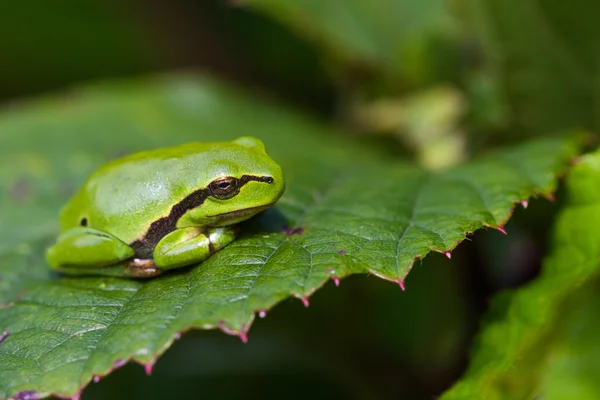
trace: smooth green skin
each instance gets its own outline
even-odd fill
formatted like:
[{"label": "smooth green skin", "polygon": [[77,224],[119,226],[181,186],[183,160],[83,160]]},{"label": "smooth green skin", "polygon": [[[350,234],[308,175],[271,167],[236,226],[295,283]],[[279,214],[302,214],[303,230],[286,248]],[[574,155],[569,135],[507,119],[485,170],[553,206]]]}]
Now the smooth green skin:
[{"label": "smooth green skin", "polygon": [[[230,142],[190,143],[178,146],[133,154],[108,163],[96,171],[62,210],[60,218],[61,231],[56,244],[47,250],[47,261],[54,270],[73,275],[100,275],[142,277],[156,276],[167,270],[202,262],[215,252],[233,241],[237,234],[236,224],[253,216],[275,203],[283,193],[285,185],[281,167],[268,156],[261,141],[252,137],[242,137]],[[239,192],[226,200],[219,197],[209,186],[211,182],[224,177],[240,178]]]}]

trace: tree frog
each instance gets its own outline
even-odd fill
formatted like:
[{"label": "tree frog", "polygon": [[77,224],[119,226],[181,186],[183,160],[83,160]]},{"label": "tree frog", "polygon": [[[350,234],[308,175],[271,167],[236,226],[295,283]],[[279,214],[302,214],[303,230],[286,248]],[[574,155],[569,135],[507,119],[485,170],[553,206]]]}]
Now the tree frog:
[{"label": "tree frog", "polygon": [[47,260],[53,270],[72,275],[103,275],[147,278],[159,275],[165,271],[201,262],[233,241],[237,233],[236,225],[273,205],[282,196],[285,185],[281,167],[268,156],[261,141],[252,137],[242,137],[229,142],[198,142],[137,153],[112,161],[97,170],[62,209],[60,217],[60,233],[56,243],[47,250]]}]

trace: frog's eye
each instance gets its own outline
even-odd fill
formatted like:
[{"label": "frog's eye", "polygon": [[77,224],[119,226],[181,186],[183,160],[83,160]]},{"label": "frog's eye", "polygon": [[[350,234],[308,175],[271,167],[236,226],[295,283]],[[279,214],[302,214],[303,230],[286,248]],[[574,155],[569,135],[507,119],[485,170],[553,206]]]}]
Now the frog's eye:
[{"label": "frog's eye", "polygon": [[209,189],[211,193],[215,198],[222,199],[228,199],[236,195],[239,191],[239,182],[237,178],[233,177],[223,177],[217,179],[210,183]]}]

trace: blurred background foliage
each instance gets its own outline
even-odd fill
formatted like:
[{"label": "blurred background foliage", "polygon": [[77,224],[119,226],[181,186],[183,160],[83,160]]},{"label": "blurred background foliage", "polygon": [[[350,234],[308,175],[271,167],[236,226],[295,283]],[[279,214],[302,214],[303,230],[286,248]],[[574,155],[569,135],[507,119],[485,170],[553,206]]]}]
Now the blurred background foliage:
[{"label": "blurred background foliage", "polygon": [[[577,127],[596,132],[600,123],[600,50],[598,46],[600,3],[590,0],[370,0],[287,1],[281,0],[176,0],[168,2],[119,1],[25,0],[0,3],[0,100],[6,108],[22,99],[47,92],[73,90],[84,82],[176,70],[200,69],[252,91],[260,91],[359,135],[368,135],[431,168],[452,165],[495,146],[537,135],[552,135]],[[332,283],[315,295],[306,311],[299,301],[289,300],[254,325],[248,345],[216,332],[187,333],[158,363],[152,378],[145,377],[140,366],[128,366],[89,388],[83,398],[162,398],[174,393],[200,393],[204,396],[241,397],[267,395],[303,398],[316,394],[353,398],[430,398],[446,389],[464,371],[469,343],[491,296],[502,288],[517,286],[536,276],[554,214],[560,204],[560,193],[555,204],[540,199],[531,203],[526,213],[518,209],[505,237],[496,232],[480,232],[453,253],[451,262],[436,254],[419,263],[408,278],[406,292],[378,279],[349,278],[337,289]]]}]

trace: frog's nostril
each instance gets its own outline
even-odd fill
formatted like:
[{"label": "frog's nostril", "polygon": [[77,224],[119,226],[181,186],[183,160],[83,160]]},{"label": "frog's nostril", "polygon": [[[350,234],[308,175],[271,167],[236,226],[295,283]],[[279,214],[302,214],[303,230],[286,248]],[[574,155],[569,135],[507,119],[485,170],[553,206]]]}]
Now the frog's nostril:
[{"label": "frog's nostril", "polygon": [[89,224],[88,223],[87,217],[86,219],[85,217],[81,219],[80,224],[81,226],[85,227]]}]

